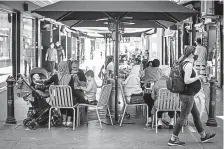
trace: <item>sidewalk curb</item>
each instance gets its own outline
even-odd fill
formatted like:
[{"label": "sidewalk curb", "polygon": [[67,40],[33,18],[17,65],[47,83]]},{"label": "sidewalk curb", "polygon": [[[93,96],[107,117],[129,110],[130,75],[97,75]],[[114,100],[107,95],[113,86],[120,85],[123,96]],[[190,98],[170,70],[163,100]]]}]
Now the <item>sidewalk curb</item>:
[{"label": "sidewalk curb", "polygon": [[6,91],[7,89],[7,87],[5,86],[0,88],[0,93]]}]

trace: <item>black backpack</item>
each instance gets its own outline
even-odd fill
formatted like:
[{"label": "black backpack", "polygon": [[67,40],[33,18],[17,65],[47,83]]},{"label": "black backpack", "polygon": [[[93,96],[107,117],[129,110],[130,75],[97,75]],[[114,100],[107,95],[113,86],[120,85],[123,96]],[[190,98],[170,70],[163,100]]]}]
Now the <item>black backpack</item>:
[{"label": "black backpack", "polygon": [[182,62],[177,61],[175,62],[174,62],[172,67],[171,68],[170,76],[169,77],[166,82],[167,86],[167,89],[174,93],[183,93],[185,91],[186,85],[184,82],[183,67],[187,62],[188,61]]}]

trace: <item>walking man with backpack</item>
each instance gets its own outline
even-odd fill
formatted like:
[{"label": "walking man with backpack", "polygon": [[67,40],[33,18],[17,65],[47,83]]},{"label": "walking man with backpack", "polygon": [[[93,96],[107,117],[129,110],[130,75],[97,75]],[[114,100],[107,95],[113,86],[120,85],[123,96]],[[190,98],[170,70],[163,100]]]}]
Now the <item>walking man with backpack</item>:
[{"label": "walking man with backpack", "polygon": [[[194,95],[198,93],[200,91],[201,87],[201,82],[200,80],[205,76],[199,75],[198,76],[196,71],[193,67],[193,63],[196,61],[198,56],[194,54],[195,52],[195,47],[191,46],[187,46],[184,51],[184,55],[180,62],[179,61],[180,67],[176,67],[176,68],[180,68],[178,72],[181,72],[182,76],[181,74],[182,79],[181,80],[180,76],[178,81],[174,79],[177,75],[177,73],[173,72],[172,71],[178,70],[173,68],[171,71],[170,79],[170,80],[172,80],[167,82],[167,87],[170,91],[175,93],[179,93],[180,100],[182,101],[180,117],[179,117],[175,126],[171,137],[168,142],[169,147],[170,146],[184,146],[185,144],[186,143],[180,141],[178,136],[184,124],[185,120],[187,120],[189,114],[191,113],[193,117],[194,123],[197,130],[201,137],[201,142],[206,142],[212,139],[217,135],[215,134],[211,134],[205,133],[205,131],[202,125],[202,123],[200,119],[200,114],[198,110],[194,101]],[[184,90],[180,90],[181,87]],[[175,85],[172,83],[176,83]],[[174,88],[178,86],[178,88]]]}]

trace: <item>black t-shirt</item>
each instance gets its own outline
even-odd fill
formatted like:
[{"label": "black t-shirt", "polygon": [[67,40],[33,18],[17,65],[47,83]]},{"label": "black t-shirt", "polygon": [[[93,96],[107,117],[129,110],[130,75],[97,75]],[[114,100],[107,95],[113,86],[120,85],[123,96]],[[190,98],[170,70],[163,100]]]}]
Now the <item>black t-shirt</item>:
[{"label": "black t-shirt", "polygon": [[[201,84],[200,80],[198,80],[194,82],[189,84],[185,84],[185,91],[182,93],[180,94],[187,95],[193,95],[197,94],[200,90],[201,88]],[[194,69],[192,69],[192,73],[190,78],[194,78],[196,75],[196,73]],[[183,66],[186,66],[187,62],[185,62],[184,61]],[[185,73],[183,69],[183,76],[185,76]]]},{"label": "black t-shirt", "polygon": [[78,76],[80,81],[82,81],[86,82],[86,78],[84,73],[80,68],[77,74],[77,76]]}]

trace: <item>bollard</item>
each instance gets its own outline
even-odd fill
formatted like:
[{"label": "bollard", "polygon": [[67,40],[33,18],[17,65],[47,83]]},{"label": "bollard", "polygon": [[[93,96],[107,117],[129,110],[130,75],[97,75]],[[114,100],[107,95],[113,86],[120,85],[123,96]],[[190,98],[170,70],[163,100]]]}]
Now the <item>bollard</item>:
[{"label": "bollard", "polygon": [[217,123],[215,118],[216,102],[216,82],[215,78],[211,78],[210,83],[210,97],[209,106],[209,110],[208,119],[206,123],[206,126],[210,126],[217,127]]},{"label": "bollard", "polygon": [[6,81],[7,83],[7,116],[6,123],[9,124],[16,124],[16,120],[14,116],[14,91],[15,79],[11,76],[9,76]]}]

